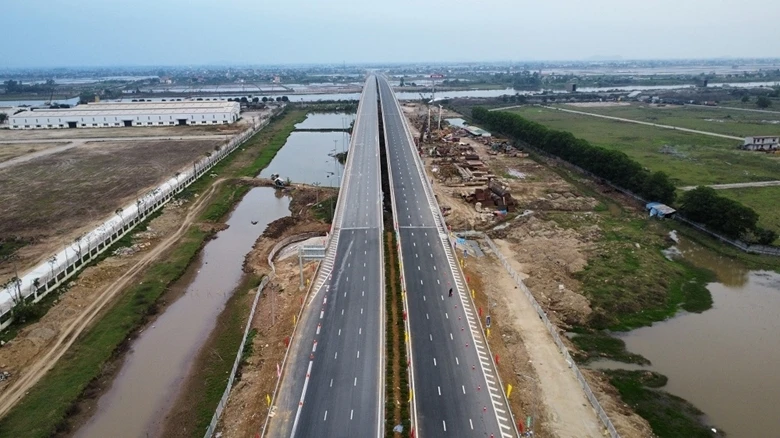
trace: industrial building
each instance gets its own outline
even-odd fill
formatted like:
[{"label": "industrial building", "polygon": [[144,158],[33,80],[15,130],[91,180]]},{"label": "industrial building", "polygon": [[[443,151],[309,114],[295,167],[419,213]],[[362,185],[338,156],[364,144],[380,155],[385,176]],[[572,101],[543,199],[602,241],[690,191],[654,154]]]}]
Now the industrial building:
[{"label": "industrial building", "polygon": [[240,103],[224,101],[209,102],[197,101],[171,102],[113,103],[93,103],[65,109],[52,109],[30,110],[11,115],[9,122],[11,129],[41,129],[151,126],[231,124],[239,119]]}]

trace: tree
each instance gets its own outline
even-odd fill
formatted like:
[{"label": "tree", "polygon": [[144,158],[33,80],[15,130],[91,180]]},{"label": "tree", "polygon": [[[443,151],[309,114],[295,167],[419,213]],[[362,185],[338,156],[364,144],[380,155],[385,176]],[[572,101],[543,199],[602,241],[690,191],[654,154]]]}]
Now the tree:
[{"label": "tree", "polygon": [[282,96],[281,99],[284,102],[289,102],[289,98],[286,96]]},{"label": "tree", "polygon": [[50,264],[52,279],[55,278],[54,267],[57,261],[57,256],[55,255],[53,255],[46,261]]},{"label": "tree", "polygon": [[243,103],[248,103],[248,101],[247,97],[241,97],[240,100]]},{"label": "tree", "polygon": [[4,123],[8,118],[8,115],[5,113],[0,113],[0,123]]},{"label": "tree", "polygon": [[264,96],[263,98],[262,96],[262,102],[264,102],[264,103],[268,101],[268,97]]},{"label": "tree", "polygon": [[260,99],[257,97],[253,97],[252,100],[253,103],[258,103]]},{"label": "tree", "polygon": [[746,103],[750,101],[750,97],[749,95],[745,95],[741,98],[741,102]]},{"label": "tree", "polygon": [[82,253],[81,242],[84,236],[85,235],[79,235],[74,239],[74,243],[78,244],[77,245],[78,251],[78,258],[81,259],[82,257]]},{"label": "tree", "polygon": [[32,292],[33,294],[37,294],[37,292],[40,287],[40,280],[37,276],[33,281],[31,286]]},{"label": "tree", "polygon": [[771,106],[772,102],[768,97],[764,96],[759,96],[756,102],[756,105],[760,108],[767,108]]},{"label": "tree", "polygon": [[281,102],[282,101],[282,97],[277,97],[274,99],[278,102]]}]

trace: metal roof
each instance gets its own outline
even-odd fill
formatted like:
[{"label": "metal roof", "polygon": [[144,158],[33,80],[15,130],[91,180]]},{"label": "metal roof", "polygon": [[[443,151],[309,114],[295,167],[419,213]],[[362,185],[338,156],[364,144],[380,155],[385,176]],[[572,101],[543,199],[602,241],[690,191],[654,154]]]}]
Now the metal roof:
[{"label": "metal roof", "polygon": [[79,105],[68,109],[77,111],[108,110],[120,110],[124,111],[129,110],[172,109],[181,109],[188,110],[201,108],[216,111],[222,110],[229,111],[241,105],[236,102],[220,101],[178,101],[176,102],[132,102],[124,103],[110,102],[100,103],[102,102]]},{"label": "metal roof", "polygon": [[75,107],[64,109],[48,109],[22,112],[11,116],[11,118],[52,117],[81,117],[92,116],[96,117],[152,115],[195,114],[228,113],[239,110],[239,104],[235,102],[162,102],[140,103],[114,103],[79,105]]}]

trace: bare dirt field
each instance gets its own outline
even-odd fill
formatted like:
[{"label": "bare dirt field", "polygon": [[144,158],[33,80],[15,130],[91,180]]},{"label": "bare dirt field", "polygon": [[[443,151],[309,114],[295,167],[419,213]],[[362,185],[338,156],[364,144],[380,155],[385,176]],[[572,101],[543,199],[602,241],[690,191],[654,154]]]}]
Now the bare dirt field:
[{"label": "bare dirt field", "polygon": [[[87,231],[110,215],[117,207],[131,202],[138,195],[172,176],[177,171],[220,144],[222,140],[199,140],[195,141],[145,141],[88,143],[80,147],[37,158],[0,171],[0,203],[4,206],[0,211],[0,236],[4,241],[19,240],[29,244],[17,251],[17,267],[21,271],[33,265],[81,232]],[[8,275],[11,269],[10,262],[0,266],[0,277]]]},{"label": "bare dirt field", "polygon": [[68,142],[56,142],[54,143],[6,143],[0,144],[0,163],[18,157],[31,153],[37,152],[49,148],[56,147],[65,145]]},{"label": "bare dirt field", "polygon": [[142,127],[116,128],[99,128],[91,129],[87,128],[67,129],[14,130],[0,130],[0,141],[31,140],[74,139],[102,138],[139,137],[150,137],[208,135],[217,135],[222,134],[233,135],[249,127],[249,120],[245,117],[237,123],[226,125],[202,126]]}]

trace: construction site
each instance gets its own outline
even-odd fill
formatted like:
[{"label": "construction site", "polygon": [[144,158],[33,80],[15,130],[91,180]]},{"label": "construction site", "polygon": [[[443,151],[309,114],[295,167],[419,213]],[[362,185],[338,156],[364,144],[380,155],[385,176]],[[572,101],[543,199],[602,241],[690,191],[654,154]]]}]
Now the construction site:
[{"label": "construction site", "polygon": [[[501,334],[491,339],[491,350],[503,359],[498,365],[502,380],[520,390],[520,397],[510,401],[514,412],[532,415],[536,422],[534,433],[540,436],[587,436],[590,432],[579,429],[577,425],[594,421],[594,412],[550,335],[501,263],[493,245],[515,270],[558,330],[566,347],[575,355],[579,348],[564,335],[573,327],[586,326],[594,315],[594,308],[578,276],[588,264],[589,259],[607,251],[614,251],[603,246],[601,241],[607,231],[601,196],[617,197],[606,188],[579,178],[531,157],[508,140],[462,122],[461,115],[441,107],[416,102],[403,104],[403,108],[415,135],[415,139],[441,208],[451,230],[458,236],[458,251],[462,252],[465,270],[476,293],[476,304],[494,312],[492,331]],[[653,437],[649,423],[625,404],[605,373],[593,369],[581,368],[586,381],[620,434],[625,437]],[[641,215],[641,209],[621,199],[622,206],[607,207],[628,215]]]}]

